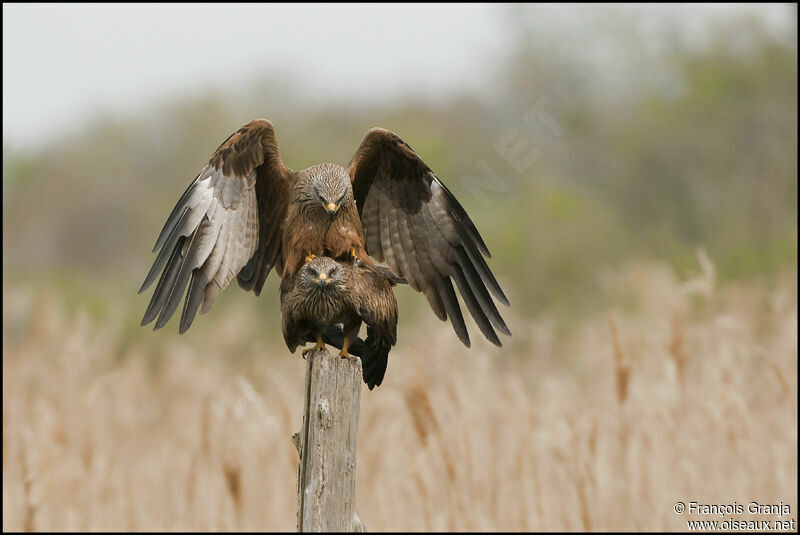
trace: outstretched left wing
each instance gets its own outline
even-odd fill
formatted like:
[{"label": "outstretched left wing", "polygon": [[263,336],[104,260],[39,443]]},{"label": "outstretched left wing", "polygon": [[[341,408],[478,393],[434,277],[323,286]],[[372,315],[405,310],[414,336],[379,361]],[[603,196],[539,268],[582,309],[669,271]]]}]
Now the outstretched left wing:
[{"label": "outstretched left wing", "polygon": [[458,201],[418,155],[397,135],[385,129],[373,128],[367,134],[350,163],[348,169],[365,236],[367,253],[379,261],[384,261],[398,275],[405,278],[413,289],[424,294],[435,314],[442,320],[449,318],[459,339],[469,348],[470,340],[453,286],[454,281],[468,309],[483,334],[494,344],[501,345],[495,329],[506,335],[511,334],[498,311],[493,298],[508,306],[509,302],[483,257],[490,257],[488,249],[475,226]]},{"label": "outstretched left wing", "polygon": [[238,274],[239,285],[258,294],[270,269],[281,270],[280,226],[286,214],[294,172],[285,167],[280,157],[272,123],[264,119],[257,119],[246,124],[222,143],[177,203],[159,235],[154,250],[160,251],[138,293],[148,289],[161,271],[161,276],[142,320],[143,326],[156,319],[155,329],[165,325],[177,308],[188,285],[179,330],[181,334],[189,328],[198,310],[203,314],[209,310],[215,298]]}]

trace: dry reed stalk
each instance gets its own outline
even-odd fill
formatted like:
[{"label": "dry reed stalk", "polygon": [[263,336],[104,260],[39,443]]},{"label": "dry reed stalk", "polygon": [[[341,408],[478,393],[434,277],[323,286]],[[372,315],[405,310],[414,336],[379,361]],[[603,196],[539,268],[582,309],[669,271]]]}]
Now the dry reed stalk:
[{"label": "dry reed stalk", "polygon": [[773,358],[766,355],[762,355],[763,360],[765,361],[772,372],[781,388],[779,396],[781,400],[785,400],[789,394],[791,388],[786,378],[786,376],[778,363]]},{"label": "dry reed stalk", "polygon": [[586,441],[582,440],[581,432],[574,420],[568,422],[571,437],[570,443],[576,445],[573,453],[572,464],[570,471],[578,498],[581,522],[583,531],[592,531],[593,527],[591,507],[591,494],[596,482],[592,468],[593,464],[583,445],[584,443],[591,449],[592,433],[591,426]]},{"label": "dry reed stalk", "polygon": [[185,484],[185,492],[187,507],[190,513],[192,519],[196,518],[198,509],[197,500],[197,492],[196,492],[198,484],[197,480],[197,476],[199,468],[199,462],[197,452],[192,452]]},{"label": "dry reed stalk", "polygon": [[671,340],[668,349],[677,369],[679,382],[682,392],[685,392],[685,384],[686,372],[688,361],[688,356],[684,346],[684,336],[680,312],[677,308],[673,310],[671,321]]},{"label": "dry reed stalk", "polygon": [[631,367],[623,355],[616,324],[613,315],[609,314],[608,319],[613,347],[614,361],[614,372],[617,399],[620,405],[625,403],[628,395],[629,384]]},{"label": "dry reed stalk", "polygon": [[[559,337],[544,350],[552,359],[519,358],[514,366],[486,374],[486,355],[495,349],[477,343],[471,352],[442,345],[431,350],[436,359],[397,347],[397,367],[423,361],[425,373],[407,393],[403,384],[387,384],[365,396],[361,408],[364,426],[359,447],[359,501],[365,522],[373,528],[412,531],[457,529],[500,530],[675,530],[679,519],[663,504],[684,492],[706,501],[755,493],[753,500],[779,499],[797,509],[797,449],[795,393],[797,389],[796,271],[778,289],[786,302],[765,317],[772,327],[762,332],[748,327],[763,310],[765,290],[756,286],[722,288],[713,313],[694,313],[694,301],[678,301],[663,314],[664,296],[679,292],[677,281],[654,276],[640,279],[641,293],[654,307],[626,318],[622,328],[608,317],[613,355],[598,346],[594,320],[577,331],[578,340]],[[11,530],[95,529],[156,531],[234,529],[232,489],[239,493],[243,529],[286,531],[295,527],[294,473],[280,444],[298,423],[297,403],[302,397],[302,361],[288,358],[284,349],[265,355],[259,341],[238,360],[233,358],[228,335],[211,326],[205,338],[165,344],[135,341],[124,349],[104,351],[93,332],[109,331],[102,322],[63,352],[72,324],[52,303],[41,312],[54,320],[41,322],[33,340],[3,341],[11,356],[3,359],[4,424],[4,529]],[[250,417],[271,418],[249,400],[235,423],[224,409],[230,398],[219,388],[244,372],[270,414],[289,416],[251,431]],[[667,352],[666,361],[690,353],[696,345],[704,358],[685,365],[683,397],[673,382],[663,377],[663,359],[637,359],[637,384],[624,371],[635,355]],[[89,412],[84,397],[110,368],[122,378],[119,387],[104,389]],[[239,469],[238,484],[219,463],[227,455]],[[736,336],[720,336],[720,316],[728,319]],[[196,360],[192,346],[200,343],[213,358]],[[142,374],[145,359],[161,356],[163,363]],[[52,419],[65,431],[66,441],[51,433]],[[503,395],[504,389],[518,382],[519,396]],[[673,306],[680,307],[680,318],[669,322]],[[698,365],[696,379],[687,367]],[[33,410],[42,403],[53,410]]]},{"label": "dry reed stalk", "polygon": [[[418,380],[403,392],[404,401],[411,417],[412,423],[419,439],[424,447],[432,438],[434,449],[439,452],[451,491],[448,496],[453,510],[462,510],[466,507],[460,495],[455,491],[458,486],[456,482],[457,476],[456,466],[453,457],[452,447],[444,436],[438,422],[424,381],[418,372]],[[463,526],[450,524],[448,530],[460,530]],[[453,395],[451,399],[457,404],[457,396]],[[461,447],[468,448],[468,443],[462,443]]]},{"label": "dry reed stalk", "polygon": [[30,466],[27,452],[30,446],[30,440],[23,437],[23,444],[20,450],[20,460],[22,469],[23,497],[23,524],[22,531],[27,532],[32,532],[36,531],[35,519],[37,506],[34,503],[32,495],[32,488],[34,480]]},{"label": "dry reed stalk", "polygon": [[241,466],[239,462],[235,461],[222,460],[221,462],[226,486],[232,500],[234,506],[235,520],[238,529],[241,525],[242,509]]},{"label": "dry reed stalk", "polygon": [[211,448],[211,429],[212,407],[211,394],[206,394],[203,398],[201,404],[200,439],[200,450],[203,456],[206,457],[210,454]]},{"label": "dry reed stalk", "polygon": [[439,428],[437,420],[431,404],[430,398],[424,385],[420,382],[416,382],[403,392],[404,398],[412,418],[412,422],[419,438],[423,445],[427,444],[428,436],[430,432],[438,432]]},{"label": "dry reed stalk", "polygon": [[590,512],[589,503],[590,502],[587,493],[587,488],[580,479],[578,475],[574,475],[574,482],[578,498],[582,527],[582,531],[592,531],[592,522],[591,520],[592,516]]}]

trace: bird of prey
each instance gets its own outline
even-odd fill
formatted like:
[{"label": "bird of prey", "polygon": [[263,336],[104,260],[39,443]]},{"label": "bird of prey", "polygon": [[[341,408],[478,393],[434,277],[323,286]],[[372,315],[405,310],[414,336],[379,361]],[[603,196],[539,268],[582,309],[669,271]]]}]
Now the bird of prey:
[{"label": "bird of prey", "polygon": [[[352,341],[362,342],[357,336],[363,321],[367,326],[367,338],[357,352],[361,358],[363,379],[371,389],[381,384],[386,368],[390,349],[396,343],[397,305],[392,289],[397,279],[361,262],[338,262],[328,257],[315,257],[305,264],[293,275],[286,276],[282,281],[280,289],[281,297],[282,331],[286,343],[293,354],[298,346],[308,341],[317,341],[312,350],[324,350],[326,337],[336,337],[338,323],[342,325],[343,341],[339,342],[329,339],[328,343],[341,347],[340,357],[348,357],[348,349]],[[312,349],[305,349],[303,355]]]},{"label": "bird of prey", "polygon": [[423,293],[437,317],[444,321],[449,319],[459,339],[468,347],[471,342],[453,284],[482,332],[493,344],[502,345],[496,332],[511,335],[494,302],[510,304],[484,259],[491,256],[482,237],[460,203],[410,146],[390,131],[374,127],[366,135],[347,168],[328,163],[294,171],[285,166],[279,154],[274,127],[268,119],[250,121],[224,141],[179,200],[162,229],[153,250],[161,249],[141,288],[140,294],[162,273],[141,324],[156,320],[155,329],[162,327],[174,313],[185,292],[185,301],[178,331],[188,330],[198,310],[208,312],[216,295],[236,276],[240,287],[259,295],[268,274],[273,269],[280,278],[294,275],[312,255],[373,266],[373,259],[384,263],[415,290]]}]

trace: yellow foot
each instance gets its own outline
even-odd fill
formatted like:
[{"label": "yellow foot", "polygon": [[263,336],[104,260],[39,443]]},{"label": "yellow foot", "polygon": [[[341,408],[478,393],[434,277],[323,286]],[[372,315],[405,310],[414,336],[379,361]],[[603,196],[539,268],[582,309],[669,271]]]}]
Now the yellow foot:
[{"label": "yellow foot", "polygon": [[344,337],[343,344],[341,351],[339,352],[339,356],[342,358],[349,358],[348,349],[349,345],[349,341],[348,337]]},{"label": "yellow foot", "polygon": [[309,254],[309,255],[305,257],[305,262],[307,263],[313,260],[313,259],[317,257],[313,254]]},{"label": "yellow foot", "polygon": [[305,349],[301,352],[304,359],[309,352],[316,351],[321,351],[326,349],[325,344],[322,339],[322,335],[318,333],[316,343],[314,347]]},{"label": "yellow foot", "polygon": [[358,256],[356,252],[355,248],[351,248],[351,250],[350,252],[354,260],[358,260],[359,257]]}]

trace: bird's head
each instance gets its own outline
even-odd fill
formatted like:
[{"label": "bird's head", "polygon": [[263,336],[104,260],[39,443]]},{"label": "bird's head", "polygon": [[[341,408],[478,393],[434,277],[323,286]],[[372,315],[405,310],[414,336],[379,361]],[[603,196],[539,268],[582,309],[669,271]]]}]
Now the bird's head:
[{"label": "bird's head", "polygon": [[339,263],[328,257],[316,257],[304,265],[300,271],[300,283],[305,289],[317,291],[334,291],[343,288],[345,283],[345,271]]},{"label": "bird's head", "polygon": [[350,178],[345,169],[340,166],[332,164],[322,164],[313,168],[310,172],[311,177],[310,184],[312,193],[308,201],[324,210],[332,219],[338,214],[342,207],[346,206],[353,201],[353,196]]}]

